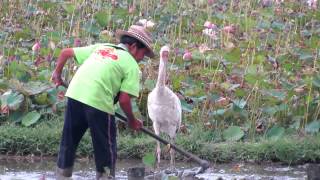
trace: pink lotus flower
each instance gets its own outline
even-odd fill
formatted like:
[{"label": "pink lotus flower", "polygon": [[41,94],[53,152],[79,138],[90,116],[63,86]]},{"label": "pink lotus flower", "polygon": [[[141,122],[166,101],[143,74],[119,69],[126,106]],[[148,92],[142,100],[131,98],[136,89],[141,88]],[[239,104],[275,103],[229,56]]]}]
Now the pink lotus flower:
[{"label": "pink lotus flower", "polygon": [[214,4],[214,0],[208,0],[208,5],[213,5]]},{"label": "pink lotus flower", "polygon": [[57,93],[57,97],[58,101],[63,101],[64,100],[65,92],[64,91],[60,91]]},{"label": "pink lotus flower", "polygon": [[216,31],[212,29],[207,28],[202,31],[204,35],[206,35],[210,37],[212,39],[216,39],[217,38],[216,33]]},{"label": "pink lotus flower", "polygon": [[216,25],[210,22],[211,21],[207,21],[204,23],[204,27],[208,29],[212,29],[216,28]]},{"label": "pink lotus flower", "polygon": [[32,51],[35,53],[39,51],[41,47],[40,43],[41,42],[37,41],[36,42],[32,47]]},{"label": "pink lotus flower", "polygon": [[229,33],[235,33],[236,30],[234,25],[228,25],[230,26],[225,26],[223,29],[224,32]]},{"label": "pink lotus flower", "polygon": [[16,56],[13,55],[8,57],[8,61],[11,62],[16,60]]},{"label": "pink lotus flower", "polygon": [[0,110],[1,114],[9,114],[9,106],[7,105],[2,105]]},{"label": "pink lotus flower", "polygon": [[180,49],[179,48],[175,48],[174,51],[174,52],[176,55],[180,54]]},{"label": "pink lotus flower", "polygon": [[34,65],[37,66],[37,67],[45,61],[44,57],[41,56],[37,56],[35,60]]},{"label": "pink lotus flower", "polygon": [[52,54],[49,53],[46,57],[45,59],[47,62],[51,62],[52,58]]},{"label": "pink lotus flower", "polygon": [[192,53],[191,52],[187,50],[184,54],[183,56],[183,60],[186,61],[190,61],[192,58]]},{"label": "pink lotus flower", "polygon": [[297,93],[303,93],[305,89],[304,90],[305,86],[304,84],[303,86],[301,86],[294,88],[294,91]]},{"label": "pink lotus flower", "polygon": [[211,50],[206,44],[202,44],[199,46],[199,50],[201,53],[205,53],[207,51]]},{"label": "pink lotus flower", "polygon": [[271,6],[273,2],[273,0],[262,0],[261,2],[262,6],[267,7]]},{"label": "pink lotus flower", "polygon": [[115,0],[111,0],[111,3],[114,8],[117,4],[117,1]]},{"label": "pink lotus flower", "polygon": [[204,23],[204,27],[207,28],[211,28],[212,24],[210,21],[207,21]]},{"label": "pink lotus flower", "polygon": [[74,47],[80,47],[81,45],[81,39],[79,38],[75,38],[74,41]]},{"label": "pink lotus flower", "polygon": [[130,5],[128,9],[128,13],[131,14],[133,14],[134,13],[136,9],[135,5]]},{"label": "pink lotus flower", "polygon": [[216,100],[216,104],[217,104],[221,106],[225,106],[229,104],[230,99],[227,97],[220,97],[220,98]]}]

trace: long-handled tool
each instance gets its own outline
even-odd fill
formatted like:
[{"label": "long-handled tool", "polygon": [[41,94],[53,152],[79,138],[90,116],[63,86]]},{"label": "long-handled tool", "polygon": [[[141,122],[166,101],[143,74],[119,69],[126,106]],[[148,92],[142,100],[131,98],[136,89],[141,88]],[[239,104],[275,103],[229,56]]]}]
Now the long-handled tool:
[{"label": "long-handled tool", "polygon": [[[168,145],[169,144],[171,148],[172,148],[183,155],[191,159],[197,163],[202,167],[202,171],[206,170],[210,165],[208,161],[201,159],[195,155],[188,152],[171,143],[164,139],[159,136],[158,136],[151,131],[143,127],[141,129],[142,133],[143,132],[154,138],[160,142],[166,145]],[[119,118],[122,121],[126,123],[127,123],[127,119],[123,116],[118,113],[115,113],[115,116]]]},{"label": "long-handled tool", "polygon": [[[159,136],[158,136],[151,131],[143,127],[141,129],[142,133],[143,132],[154,138],[160,142],[166,145],[170,145],[170,148],[172,148],[177,151],[181,154],[191,159],[200,165],[202,168],[201,172],[205,170],[210,167],[210,163],[208,161],[201,159],[197,156],[184,150],[173,144],[164,139]],[[127,123],[127,118],[118,113],[115,113],[115,116],[119,118],[119,119],[125,123]],[[115,103],[117,101],[118,95],[117,96],[115,99]],[[63,87],[66,87],[67,89],[68,85],[67,85]]]}]

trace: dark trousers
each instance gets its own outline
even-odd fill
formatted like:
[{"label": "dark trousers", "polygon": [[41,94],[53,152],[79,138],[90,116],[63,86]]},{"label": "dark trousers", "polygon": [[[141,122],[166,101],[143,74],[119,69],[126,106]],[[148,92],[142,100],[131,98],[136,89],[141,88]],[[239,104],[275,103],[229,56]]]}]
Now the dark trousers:
[{"label": "dark trousers", "polygon": [[105,172],[104,167],[108,167],[112,173],[114,173],[116,160],[117,156],[116,149],[117,151],[116,142],[116,127],[115,120],[114,116],[89,106],[73,99],[68,98],[66,111],[65,114],[65,120],[62,135],[62,139],[60,144],[60,148],[58,156],[58,160],[57,164],[59,168],[64,169],[72,167],[74,163],[75,155],[77,147],[87,128],[91,129],[90,130],[94,152],[94,156],[96,167],[96,171],[101,173]]}]

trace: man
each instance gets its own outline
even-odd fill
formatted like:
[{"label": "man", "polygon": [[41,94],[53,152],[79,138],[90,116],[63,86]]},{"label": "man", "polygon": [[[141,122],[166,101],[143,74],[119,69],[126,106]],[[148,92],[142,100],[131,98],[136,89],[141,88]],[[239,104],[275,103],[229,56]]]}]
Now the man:
[{"label": "man", "polygon": [[[74,162],[76,149],[87,128],[89,127],[92,139],[96,169],[96,178],[99,179],[103,177],[111,176],[115,177],[115,166],[117,154],[116,149],[116,129],[114,113],[114,99],[118,94],[118,98],[120,106],[128,118],[128,126],[134,130],[139,130],[142,126],[141,121],[136,119],[132,111],[130,98],[137,97],[139,93],[139,69],[138,62],[142,60],[145,56],[154,57],[154,53],[152,49],[152,41],[150,33],[145,30],[142,26],[132,25],[127,31],[119,30],[116,33],[117,38],[121,40],[119,45],[109,44],[99,44],[83,47],[63,49],[57,60],[56,67],[52,75],[52,80],[56,86],[64,85],[61,76],[62,69],[68,59],[74,57],[77,64],[81,65],[75,74],[66,92],[67,104],[65,115],[65,119],[58,157],[57,167],[57,176],[68,177],[72,176],[72,170]],[[109,168],[110,174],[106,173],[105,167]]]}]

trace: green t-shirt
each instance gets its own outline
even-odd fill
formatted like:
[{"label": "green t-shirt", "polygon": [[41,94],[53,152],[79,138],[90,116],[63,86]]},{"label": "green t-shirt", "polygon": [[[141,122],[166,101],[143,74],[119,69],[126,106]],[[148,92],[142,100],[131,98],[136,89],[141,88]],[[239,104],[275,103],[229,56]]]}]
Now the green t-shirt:
[{"label": "green t-shirt", "polygon": [[139,91],[139,67],[136,61],[129,52],[112,44],[97,44],[84,47],[73,48],[77,64],[81,65],[72,79],[66,93],[66,96],[98,109],[107,113],[114,114],[114,98],[119,91],[125,92],[133,96],[138,97]]}]

